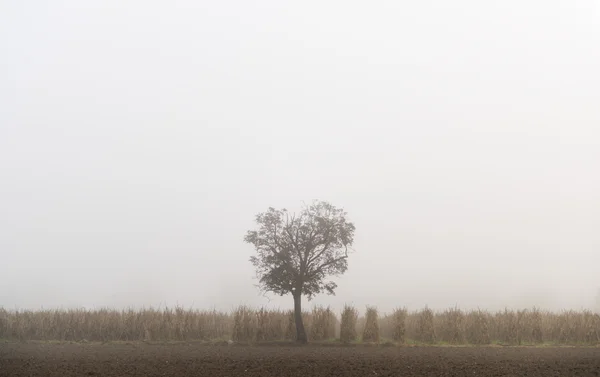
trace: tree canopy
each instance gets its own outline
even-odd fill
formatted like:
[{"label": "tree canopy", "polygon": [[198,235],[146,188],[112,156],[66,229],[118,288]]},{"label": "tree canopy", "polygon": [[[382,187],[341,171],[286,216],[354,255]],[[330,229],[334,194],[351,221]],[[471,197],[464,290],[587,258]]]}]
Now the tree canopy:
[{"label": "tree canopy", "polygon": [[306,341],[301,316],[301,296],[305,295],[310,299],[315,295],[323,292],[334,295],[337,284],[327,277],[342,275],[348,268],[348,250],[353,245],[355,226],[346,219],[347,213],[343,210],[323,201],[317,201],[304,206],[299,214],[291,214],[285,209],[278,210],[271,207],[267,211],[256,216],[257,229],[248,231],[244,240],[254,246],[256,254],[249,259],[256,269],[261,289],[267,292],[283,295],[290,293],[294,296],[295,317],[299,341]]}]

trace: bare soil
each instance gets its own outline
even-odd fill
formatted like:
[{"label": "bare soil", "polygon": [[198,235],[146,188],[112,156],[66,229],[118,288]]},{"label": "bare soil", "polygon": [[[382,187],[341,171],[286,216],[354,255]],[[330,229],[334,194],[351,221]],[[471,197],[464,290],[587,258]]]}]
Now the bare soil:
[{"label": "bare soil", "polygon": [[284,377],[289,376],[374,376],[538,376],[600,376],[600,348],[540,348],[512,347],[390,347],[296,346],[288,345],[253,346],[186,344],[109,344],[75,343],[71,344],[41,343],[0,343],[0,376],[203,376],[243,376],[247,377],[262,376]]}]

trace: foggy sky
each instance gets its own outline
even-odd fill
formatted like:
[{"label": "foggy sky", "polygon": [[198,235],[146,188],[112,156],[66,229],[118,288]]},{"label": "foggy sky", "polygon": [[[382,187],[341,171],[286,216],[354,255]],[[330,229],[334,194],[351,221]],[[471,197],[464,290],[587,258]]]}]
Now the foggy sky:
[{"label": "foggy sky", "polygon": [[242,241],[246,231],[254,227],[254,216],[270,206],[298,210],[303,201],[326,200],[345,209],[358,230],[347,274],[338,279],[337,296],[318,296],[310,305],[373,304],[385,311],[398,306],[444,308],[452,306],[494,309],[535,305],[551,309],[591,307],[600,284],[600,1],[590,1],[324,1],[64,1],[0,1],[0,307],[12,308],[180,305],[228,310],[239,304],[292,308],[292,297],[260,296],[249,259],[254,249]]}]

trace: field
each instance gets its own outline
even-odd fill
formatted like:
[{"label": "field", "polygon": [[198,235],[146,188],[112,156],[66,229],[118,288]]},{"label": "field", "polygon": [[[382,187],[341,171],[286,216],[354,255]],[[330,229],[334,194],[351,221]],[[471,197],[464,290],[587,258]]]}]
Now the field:
[{"label": "field", "polygon": [[329,346],[319,345],[297,346],[290,345],[262,346],[211,345],[192,343],[164,344],[147,344],[140,342],[125,344],[22,342],[8,342],[0,345],[0,376],[65,376],[247,376],[275,376],[279,377],[294,376],[466,376],[600,376],[600,348],[578,348],[574,347],[558,348],[530,347],[433,347]]},{"label": "field", "polygon": [[120,310],[76,310],[0,311],[0,376],[321,376],[600,376],[600,316],[590,311],[568,311],[553,313],[535,309],[497,312],[449,310],[435,311],[427,309],[411,312],[401,309],[382,315],[373,307],[368,307],[361,316],[356,308],[347,305],[339,314],[327,308],[317,307],[303,314],[310,344],[302,346],[294,344],[295,328],[294,317],[290,311],[255,309],[242,306],[231,312],[174,309]]},{"label": "field", "polygon": [[[442,311],[433,311],[427,308],[411,312],[404,309],[397,309],[391,313],[381,314],[373,307],[369,307],[361,317],[356,308],[346,306],[340,314],[327,308],[315,307],[312,311],[302,313],[310,342],[369,343],[389,343],[397,345],[494,345],[580,345],[593,346],[600,345],[600,316],[590,311],[565,311],[557,313],[537,310],[506,310],[494,313],[479,310],[466,312],[455,308]],[[103,309],[95,310],[63,310],[9,311],[0,309],[0,340],[35,341],[208,341],[224,341],[231,340],[237,343],[252,343],[289,341],[295,339],[295,322],[291,311],[255,309],[242,306],[231,312],[174,309],[120,310]]]}]

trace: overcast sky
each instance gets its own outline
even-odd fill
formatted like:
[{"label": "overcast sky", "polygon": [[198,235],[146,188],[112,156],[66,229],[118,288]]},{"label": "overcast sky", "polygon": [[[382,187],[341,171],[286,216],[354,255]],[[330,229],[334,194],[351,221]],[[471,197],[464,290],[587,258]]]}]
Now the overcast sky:
[{"label": "overcast sky", "polygon": [[318,296],[311,304],[378,305],[384,312],[397,306],[483,308],[539,306],[551,309],[593,307],[600,281],[600,0],[325,1],[16,1],[0,0],[0,306],[12,308],[180,305],[228,310],[239,304],[292,308],[292,297],[260,296],[249,259],[254,250],[242,240],[257,214],[271,206],[297,210],[303,202],[321,198],[345,209],[357,228],[353,255],[335,296]]}]

